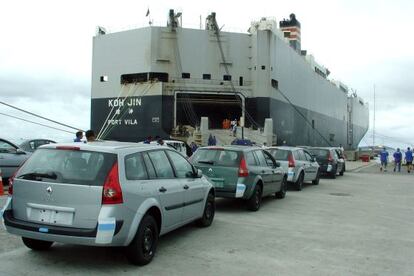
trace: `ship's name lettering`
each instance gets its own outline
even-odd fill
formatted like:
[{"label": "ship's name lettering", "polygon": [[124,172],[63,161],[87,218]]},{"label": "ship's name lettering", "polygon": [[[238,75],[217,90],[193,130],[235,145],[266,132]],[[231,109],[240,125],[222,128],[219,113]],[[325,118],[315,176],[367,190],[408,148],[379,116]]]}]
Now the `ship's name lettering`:
[{"label": "ship's name lettering", "polygon": [[138,125],[138,123],[137,119],[126,119],[122,120],[118,119],[120,120],[108,120],[107,123],[109,125],[128,125],[126,126],[134,125]]},{"label": "ship's name lettering", "polygon": [[128,99],[109,99],[108,102],[108,107],[122,107],[126,105],[130,107],[139,106],[143,105],[142,104],[142,99],[140,98],[132,98]]}]

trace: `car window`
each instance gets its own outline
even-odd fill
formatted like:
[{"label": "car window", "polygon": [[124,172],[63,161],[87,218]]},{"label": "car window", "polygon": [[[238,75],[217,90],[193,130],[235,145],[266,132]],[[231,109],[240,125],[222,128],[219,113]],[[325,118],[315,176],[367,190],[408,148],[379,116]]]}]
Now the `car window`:
[{"label": "car window", "polygon": [[143,154],[144,163],[145,163],[147,170],[148,175],[150,179],[155,179],[157,177],[155,171],[154,167],[151,160],[149,158],[147,154]]},{"label": "car window", "polygon": [[176,152],[171,151],[167,151],[168,155],[169,156],[175,170],[176,176],[179,178],[185,178],[190,176],[193,175],[194,171],[192,165],[180,154]]},{"label": "car window", "polygon": [[117,159],[116,154],[96,152],[73,150],[43,149],[37,149],[26,162],[19,172],[16,178],[26,175],[35,173],[40,174],[52,174],[56,175],[56,179],[48,178],[48,181],[59,183],[65,183],[96,186],[102,186],[110,170]]},{"label": "car window", "polygon": [[335,160],[339,159],[338,155],[336,151],[337,150],[332,150],[334,159],[337,159]]},{"label": "car window", "polygon": [[244,154],[246,155],[245,156],[247,165],[257,166],[257,163],[255,158],[253,154],[253,152],[248,152]]},{"label": "car window", "polygon": [[219,149],[198,149],[194,154],[191,161],[195,164],[208,164],[212,165],[232,167],[239,166],[240,161],[240,153],[236,151],[231,150]]},{"label": "car window", "polygon": [[266,159],[263,153],[263,151],[259,150],[254,152],[256,153],[255,154],[257,158],[259,161],[260,166],[268,166],[266,162]]},{"label": "car window", "polygon": [[8,143],[5,141],[0,141],[0,152],[6,153],[15,152],[16,152],[16,148],[12,145]]},{"label": "car window", "polygon": [[276,160],[282,160],[286,161],[288,160],[289,150],[275,149],[268,150]]},{"label": "car window", "polygon": [[311,161],[310,162],[312,161],[312,157],[308,152],[304,151],[305,156],[307,161]]},{"label": "car window", "polygon": [[295,159],[296,160],[301,160],[301,158],[298,151],[297,150],[293,150],[292,152]]},{"label": "car window", "polygon": [[148,179],[148,177],[141,153],[135,153],[129,155],[125,157],[125,170],[126,178],[129,180],[133,180]]},{"label": "car window", "polygon": [[297,150],[297,152],[299,156],[299,160],[306,161],[307,160],[303,151],[301,150]]},{"label": "car window", "polygon": [[152,151],[148,153],[149,156],[153,164],[158,178],[168,179],[169,178],[174,178],[174,173],[172,169],[171,165],[164,151],[159,150],[157,151]]},{"label": "car window", "polygon": [[28,143],[30,144],[29,145],[32,150],[35,150],[36,149],[35,144],[35,143],[36,142],[32,141]]},{"label": "car window", "polygon": [[263,154],[265,158],[267,166],[272,167],[273,167],[277,164],[275,164],[272,157],[268,152],[262,151]]},{"label": "car window", "polygon": [[323,149],[309,149],[310,152],[315,156],[319,158],[327,158],[328,156],[329,150]]}]

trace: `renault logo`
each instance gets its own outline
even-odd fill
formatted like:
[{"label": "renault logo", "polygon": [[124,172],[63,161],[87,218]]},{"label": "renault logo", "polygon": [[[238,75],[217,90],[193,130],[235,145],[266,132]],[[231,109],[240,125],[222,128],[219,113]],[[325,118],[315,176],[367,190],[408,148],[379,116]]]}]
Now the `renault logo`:
[{"label": "renault logo", "polygon": [[213,171],[212,168],[208,168],[210,169],[207,171],[212,172]]},{"label": "renault logo", "polygon": [[49,195],[54,191],[52,189],[50,185],[46,190]]}]

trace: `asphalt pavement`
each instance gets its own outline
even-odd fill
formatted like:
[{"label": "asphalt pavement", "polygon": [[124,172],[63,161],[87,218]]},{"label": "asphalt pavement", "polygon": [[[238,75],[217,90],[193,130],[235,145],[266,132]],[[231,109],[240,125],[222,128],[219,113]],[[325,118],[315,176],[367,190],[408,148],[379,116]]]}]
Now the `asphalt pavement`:
[{"label": "asphalt pavement", "polygon": [[[160,238],[157,253],[152,263],[143,267],[136,267],[129,264],[119,248],[98,248],[70,245],[56,244],[47,252],[34,252],[24,247],[19,238],[0,230],[0,275],[111,275],[115,274],[130,275],[392,275],[414,275],[414,174],[386,172],[381,174],[376,163],[369,166],[355,169],[336,179],[322,179],[318,186],[308,185],[300,192],[289,191],[285,199],[279,200],[268,198],[264,200],[261,210],[254,212],[246,211],[242,202],[238,201],[218,199],[216,217],[211,227],[202,229],[192,225],[186,226]],[[0,204],[4,204],[6,197],[1,197]]]}]

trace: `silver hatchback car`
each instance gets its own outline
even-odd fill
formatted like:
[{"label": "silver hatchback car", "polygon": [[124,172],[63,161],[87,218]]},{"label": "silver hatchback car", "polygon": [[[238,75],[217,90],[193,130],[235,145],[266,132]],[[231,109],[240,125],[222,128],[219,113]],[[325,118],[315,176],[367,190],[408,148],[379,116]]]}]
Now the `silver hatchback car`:
[{"label": "silver hatchback car", "polygon": [[287,180],[294,185],[294,188],[299,191],[302,190],[303,183],[307,181],[311,181],[315,185],[319,185],[320,174],[320,170],[319,165],[314,157],[306,149],[295,147],[289,147],[272,147],[266,148],[276,160],[276,161],[280,162],[281,166],[288,172],[288,176]]},{"label": "silver hatchback car", "polygon": [[197,221],[200,226],[208,226],[212,223],[215,212],[215,191],[211,183],[179,153],[165,147],[115,142],[94,142],[86,144],[82,143],[45,145],[38,149],[14,175],[9,192],[9,197],[3,212],[4,223],[8,232],[21,236],[25,245],[34,250],[46,250],[55,242],[97,246],[124,246],[129,260],[134,264],[145,265],[151,261],[155,252],[159,236],[193,221]]}]

